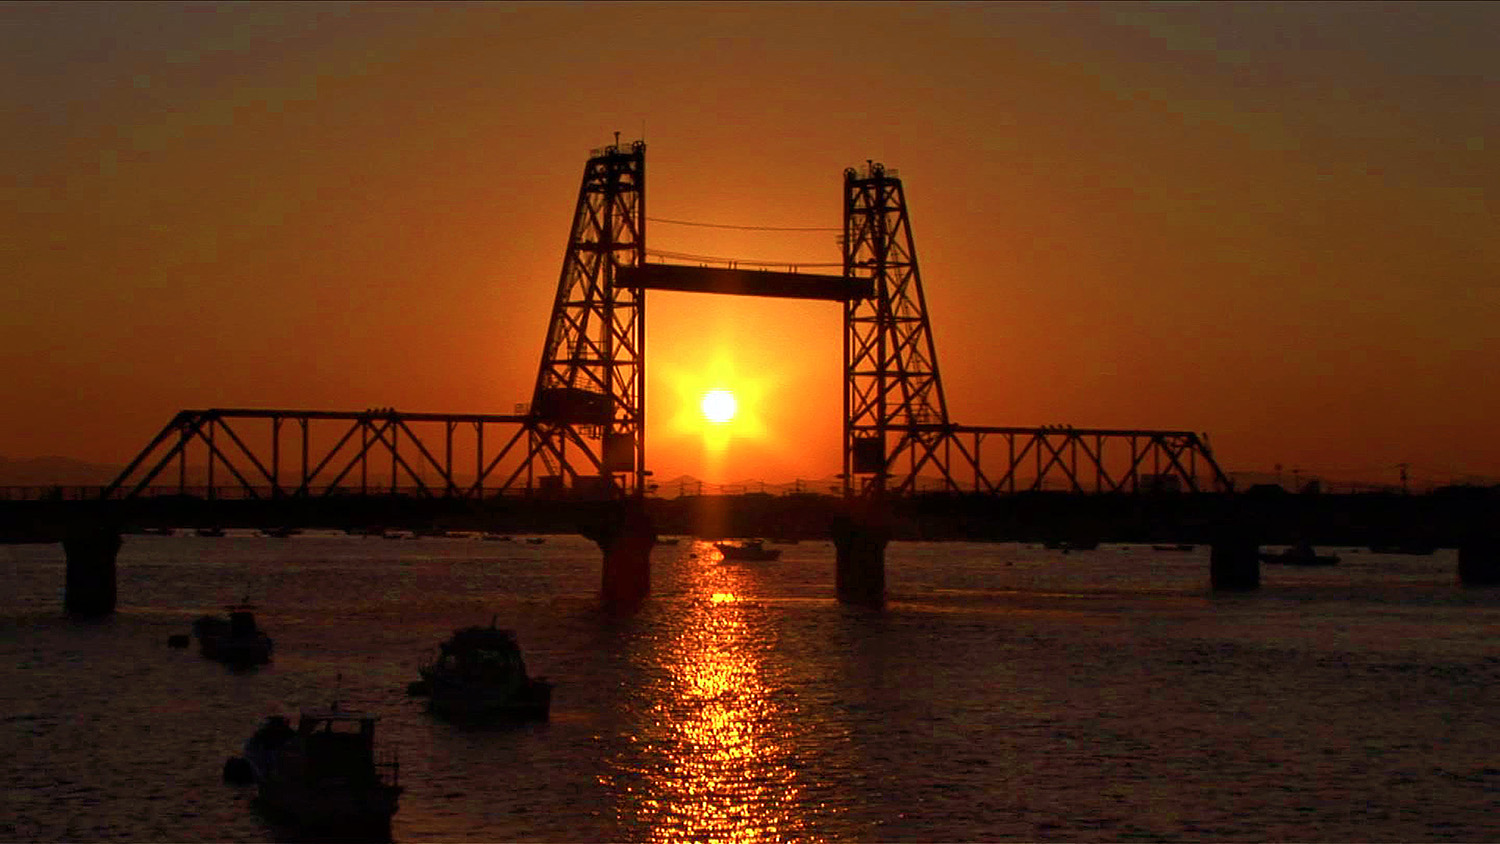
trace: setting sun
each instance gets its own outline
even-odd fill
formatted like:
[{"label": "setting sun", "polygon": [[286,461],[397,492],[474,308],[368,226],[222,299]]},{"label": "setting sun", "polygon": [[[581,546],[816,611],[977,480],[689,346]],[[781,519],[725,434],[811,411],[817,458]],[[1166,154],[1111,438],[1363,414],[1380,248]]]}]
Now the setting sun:
[{"label": "setting sun", "polygon": [[737,402],[732,392],[721,389],[714,389],[704,394],[700,407],[704,417],[714,423],[724,423],[733,419],[737,411]]}]

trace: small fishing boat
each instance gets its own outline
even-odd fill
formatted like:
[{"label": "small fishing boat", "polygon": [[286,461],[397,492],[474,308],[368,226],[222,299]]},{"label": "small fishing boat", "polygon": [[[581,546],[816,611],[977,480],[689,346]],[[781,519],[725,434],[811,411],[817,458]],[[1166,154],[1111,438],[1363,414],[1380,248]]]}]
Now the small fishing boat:
[{"label": "small fishing boat", "polygon": [[209,658],[234,665],[252,665],[269,663],[272,654],[273,641],[265,632],[259,629],[254,615],[255,607],[246,601],[227,607],[228,616],[201,615],[193,624],[193,634],[198,638],[202,654]]},{"label": "small fishing boat", "polygon": [[528,675],[514,631],[497,628],[493,619],[489,627],[473,626],[455,630],[451,638],[440,644],[437,658],[419,667],[420,681],[409,686],[411,693],[429,695],[429,709],[435,714],[452,719],[483,719],[546,720],[549,715],[552,684],[543,678],[533,678]]},{"label": "small fishing boat", "polygon": [[1043,543],[1045,548],[1051,550],[1060,550],[1066,553],[1077,550],[1096,550],[1098,546],[1098,540],[1082,539],[1075,539],[1071,540],[1048,540]]},{"label": "small fishing boat", "polygon": [[735,543],[723,542],[712,543],[726,561],[770,561],[777,560],[781,554],[781,549],[765,548],[762,540],[754,539]]},{"label": "small fishing boat", "polygon": [[1154,544],[1151,546],[1153,551],[1178,552],[1190,552],[1194,550],[1196,546],[1192,544],[1180,543],[1178,544]]},{"label": "small fishing boat", "polygon": [[374,738],[378,715],[343,709],[336,700],[328,709],[302,711],[295,730],[284,716],[270,716],[245,743],[243,757],[229,759],[224,768],[225,779],[256,783],[262,808],[291,821],[305,831],[334,833],[343,836],[386,837],[402,791],[399,781],[399,764],[394,753],[377,752]]},{"label": "small fishing boat", "polygon": [[226,534],[223,529],[219,527],[204,527],[195,529],[196,535],[200,537],[222,537]]}]

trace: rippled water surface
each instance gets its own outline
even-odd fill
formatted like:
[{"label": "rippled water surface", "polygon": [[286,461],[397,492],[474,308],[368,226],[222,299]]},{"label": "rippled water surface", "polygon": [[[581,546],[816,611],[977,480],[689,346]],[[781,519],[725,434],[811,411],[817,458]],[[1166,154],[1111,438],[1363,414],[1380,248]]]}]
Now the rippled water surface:
[{"label": "rippled water surface", "polygon": [[[612,615],[598,607],[599,552],[579,537],[550,537],[544,545],[454,539],[407,541],[311,534],[287,538],[128,537],[120,556],[120,612],[101,623],[72,622],[60,612],[64,565],[59,546],[0,546],[0,650],[9,669],[0,690],[0,837],[6,840],[267,841],[293,836],[261,819],[247,790],[222,783],[219,771],[264,715],[328,703],[332,696],[382,715],[380,742],[399,751],[404,792],[392,832],[396,841],[746,841],[1121,840],[1500,840],[1500,592],[1458,588],[1451,551],[1424,558],[1350,553],[1333,569],[1266,568],[1260,593],[1219,597],[1208,592],[1206,548],[1188,554],[1119,547],[1069,554],[1016,545],[893,543],[887,556],[890,603],[878,612],[834,602],[832,546],[819,542],[787,546],[778,562],[725,564],[705,545],[688,542],[655,550],[652,600],[634,615]],[[466,729],[433,718],[403,692],[421,658],[455,627],[491,621],[516,629],[531,670],[557,683],[550,723]],[[248,595],[261,607],[260,620],[278,644],[272,665],[238,673],[165,643],[198,615]]]}]

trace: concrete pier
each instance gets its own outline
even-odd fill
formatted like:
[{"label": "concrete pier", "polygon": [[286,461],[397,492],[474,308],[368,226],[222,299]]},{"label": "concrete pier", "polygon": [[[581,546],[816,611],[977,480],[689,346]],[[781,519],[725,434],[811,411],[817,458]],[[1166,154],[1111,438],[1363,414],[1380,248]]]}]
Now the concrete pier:
[{"label": "concrete pier", "polygon": [[885,585],[884,552],[891,536],[890,519],[880,505],[852,505],[832,519],[830,529],[836,552],[836,589],[838,600],[845,603],[873,606],[883,605]]},{"label": "concrete pier", "polygon": [[67,612],[80,617],[98,617],[114,613],[117,597],[116,574],[116,556],[122,544],[120,532],[112,526],[96,523],[84,523],[72,526],[66,531],[62,543],[66,559],[66,579],[64,605]]},{"label": "concrete pier", "polygon": [[599,545],[603,554],[601,585],[601,596],[606,604],[618,607],[636,606],[649,595],[651,574],[650,553],[656,541],[655,527],[638,501],[605,504],[581,519],[580,534]]},{"label": "concrete pier", "polygon": [[1458,552],[1458,575],[1460,583],[1465,586],[1493,586],[1500,585],[1500,537],[1490,536],[1471,536],[1461,543]]},{"label": "concrete pier", "polygon": [[1259,542],[1241,535],[1228,535],[1215,539],[1211,545],[1210,564],[1211,585],[1214,590],[1227,591],[1253,591],[1260,587]]}]

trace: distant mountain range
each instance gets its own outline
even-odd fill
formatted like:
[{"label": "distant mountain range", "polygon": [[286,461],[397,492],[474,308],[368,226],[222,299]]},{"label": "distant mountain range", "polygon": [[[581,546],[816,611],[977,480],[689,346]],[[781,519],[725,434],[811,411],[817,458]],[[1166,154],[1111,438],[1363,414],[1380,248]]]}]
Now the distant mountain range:
[{"label": "distant mountain range", "polygon": [[0,486],[101,486],[111,483],[122,470],[123,466],[91,463],[67,457],[48,456],[16,459],[0,457]]}]

